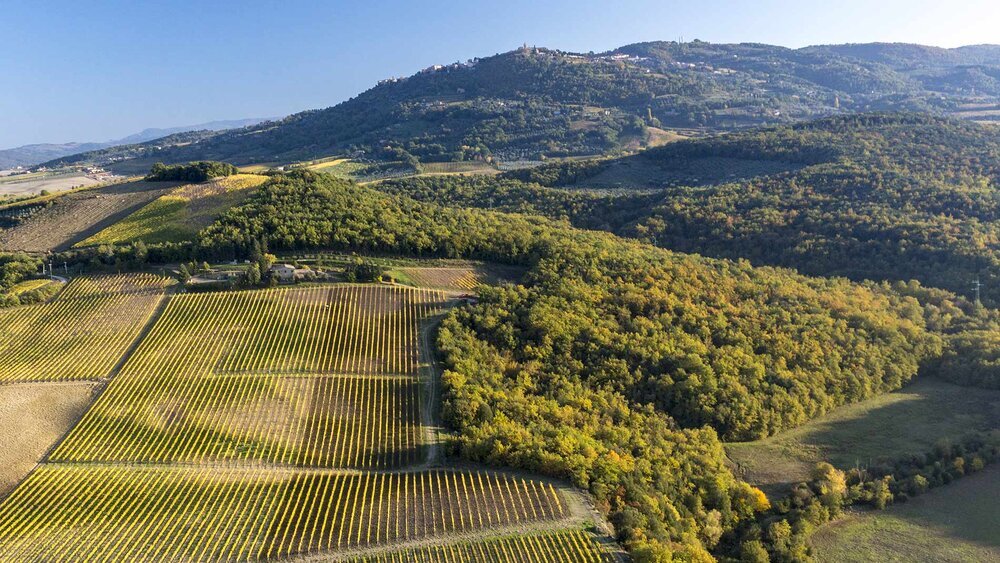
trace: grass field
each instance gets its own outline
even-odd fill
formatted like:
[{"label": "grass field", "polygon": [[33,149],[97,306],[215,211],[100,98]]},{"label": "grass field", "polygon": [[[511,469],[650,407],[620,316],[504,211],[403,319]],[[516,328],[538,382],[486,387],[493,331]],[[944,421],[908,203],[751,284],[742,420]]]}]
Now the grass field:
[{"label": "grass field", "polygon": [[[96,293],[88,289],[91,282],[84,278],[70,283],[58,298],[47,303],[0,309],[0,382],[20,381],[95,380],[106,376],[140,333],[162,298],[158,282],[152,281],[152,291]],[[101,282],[113,285],[143,278],[127,275],[106,278]]]},{"label": "grass field", "polygon": [[267,181],[268,177],[254,174],[238,174],[199,184],[192,184],[180,186],[161,196],[130,215],[75,245],[81,247],[105,244],[124,244],[141,240],[147,243],[175,242],[192,239],[198,231],[212,223],[218,216],[250,195],[254,189]]},{"label": "grass field", "polygon": [[610,562],[616,560],[589,534],[580,530],[564,530],[556,532],[537,534],[522,534],[479,541],[428,547],[353,559],[352,563],[400,563],[404,562],[427,563],[471,562],[505,562],[548,563],[556,561],[593,562]]},{"label": "grass field", "polygon": [[27,217],[11,228],[0,230],[0,251],[46,252],[68,248],[79,241],[85,239],[124,218],[167,191],[174,184],[143,182],[134,182],[75,192],[48,199],[44,206],[31,202],[5,208],[4,213],[11,214],[23,209],[32,211]]},{"label": "grass field", "polygon": [[8,560],[93,560],[97,557],[119,560],[239,560],[278,559],[298,554],[373,545],[561,518],[564,512],[559,494],[550,485],[491,472],[434,470],[407,473],[349,474],[249,469],[204,470],[196,468],[158,468],[49,465],[37,471],[0,506],[0,552]]},{"label": "grass field", "polygon": [[420,389],[417,379],[420,321],[440,311],[444,296],[434,291],[376,286],[340,286],[331,288],[289,289],[182,295],[173,297],[157,324],[92,409],[51,457],[56,461],[191,462],[231,460],[262,461],[303,466],[373,468],[399,467],[418,462],[423,457],[419,409]]},{"label": "grass field", "polygon": [[726,444],[728,456],[742,469],[744,478],[771,494],[781,491],[794,482],[806,480],[812,467],[819,461],[827,461],[842,469],[863,465],[881,457],[893,458],[910,453],[924,453],[942,438],[958,438],[970,432],[1000,427],[1000,392],[958,386],[926,378],[899,391],[883,395],[857,404],[845,406],[796,428],[757,442]]},{"label": "grass field", "polygon": [[819,529],[809,540],[819,561],[834,563],[863,562],[898,562],[929,561],[954,563],[1000,561],[1000,520],[996,503],[1000,496],[1000,468],[994,467],[959,480],[951,484],[882,511],[869,511],[850,514]]}]

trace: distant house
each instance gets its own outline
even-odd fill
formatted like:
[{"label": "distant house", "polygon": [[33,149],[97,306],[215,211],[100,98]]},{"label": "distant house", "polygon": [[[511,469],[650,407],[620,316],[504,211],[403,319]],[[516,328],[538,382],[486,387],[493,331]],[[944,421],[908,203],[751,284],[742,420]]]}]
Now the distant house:
[{"label": "distant house", "polygon": [[273,265],[270,270],[272,275],[280,282],[293,282],[295,279],[296,269],[294,266],[287,264],[281,264],[277,265]]},{"label": "distant house", "polygon": [[319,281],[331,279],[327,273],[313,270],[307,267],[301,268],[297,268],[292,265],[286,264],[278,264],[271,267],[270,272],[278,282],[289,283],[301,280],[310,281]]}]

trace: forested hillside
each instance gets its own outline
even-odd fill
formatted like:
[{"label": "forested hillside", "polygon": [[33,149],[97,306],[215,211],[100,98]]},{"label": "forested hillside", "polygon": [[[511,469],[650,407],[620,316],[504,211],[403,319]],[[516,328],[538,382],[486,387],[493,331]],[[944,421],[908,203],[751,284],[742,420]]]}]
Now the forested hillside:
[{"label": "forested hillside", "polygon": [[[579,226],[604,229],[678,251],[793,267],[807,274],[881,280],[915,280],[971,297],[973,281],[981,279],[983,300],[993,305],[1000,294],[1000,193],[995,186],[1000,170],[1000,133],[982,126],[952,120],[905,114],[863,114],[671,144],[619,161],[559,165],[512,174],[510,179],[434,179],[386,183],[382,189],[444,204],[490,207],[566,218]],[[696,169],[703,160],[714,164],[719,159],[781,161],[800,167],[795,171],[703,186],[669,185],[658,191],[609,196],[569,190],[549,190],[516,178],[562,185],[588,186],[588,177],[629,161],[642,161],[659,168],[667,178],[675,168]]]},{"label": "forested hillside", "polygon": [[278,121],[226,132],[187,134],[72,156],[49,164],[96,162],[131,169],[129,158],[148,166],[153,158],[169,162],[212,159],[242,164],[290,162],[346,153],[369,159],[395,161],[414,159],[424,162],[476,160],[529,161],[561,156],[601,154],[656,144],[664,129],[722,130],[802,120],[830,114],[888,109],[940,113],[971,111],[969,119],[991,120],[1000,97],[1000,62],[989,49],[936,50],[904,45],[892,50],[876,46],[840,46],[794,49],[758,44],[714,44],[698,41],[641,43],[600,54],[576,54],[529,46],[499,55],[431,67],[409,77],[389,79],[347,101],[326,109],[301,112]]},{"label": "forested hillside", "polygon": [[483,290],[478,307],[459,310],[447,318],[437,338],[445,367],[445,417],[455,433],[452,445],[461,456],[569,477],[592,491],[626,542],[636,551],[699,553],[715,547],[725,531],[753,518],[767,503],[725,469],[719,437],[754,438],[793,426],[839,405],[899,387],[916,373],[921,361],[940,354],[941,339],[928,331],[924,312],[917,300],[884,288],[799,276],[791,272],[675,254],[611,235],[577,230],[548,220],[491,212],[447,208],[381,193],[327,176],[300,172],[276,178],[202,234],[198,247],[203,255],[314,248],[340,248],[434,256],[485,258],[529,267],[524,285]]}]

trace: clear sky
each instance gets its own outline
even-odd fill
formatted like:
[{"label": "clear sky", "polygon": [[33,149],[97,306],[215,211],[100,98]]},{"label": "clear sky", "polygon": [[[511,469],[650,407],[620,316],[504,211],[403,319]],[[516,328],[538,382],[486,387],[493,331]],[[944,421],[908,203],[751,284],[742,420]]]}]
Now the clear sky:
[{"label": "clear sky", "polygon": [[995,0],[843,0],[639,1],[557,0],[429,1],[163,0],[92,1],[0,0],[0,148],[39,142],[96,141],[121,137],[148,127],[169,127],[225,119],[280,116],[298,111],[330,106],[366,90],[383,77],[411,74],[423,67],[506,51],[524,43],[576,51],[601,51],[637,41],[691,39],[719,42],[760,42],[796,47],[814,44],[880,41],[912,42],[947,47],[981,43],[1000,43],[1000,3]]}]

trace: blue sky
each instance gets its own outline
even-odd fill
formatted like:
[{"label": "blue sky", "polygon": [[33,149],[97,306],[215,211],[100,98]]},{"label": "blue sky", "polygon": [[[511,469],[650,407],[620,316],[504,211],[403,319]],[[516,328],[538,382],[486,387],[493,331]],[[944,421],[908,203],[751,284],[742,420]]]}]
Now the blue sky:
[{"label": "blue sky", "polygon": [[385,76],[407,75],[427,66],[507,51],[523,43],[575,51],[599,51],[638,41],[682,38],[721,42],[757,41],[794,47],[821,43],[904,41],[949,47],[979,43],[1000,43],[1000,3],[988,1],[873,0],[809,1],[600,1],[588,0],[514,1],[379,1],[348,2],[163,0],[93,1],[0,0],[0,149],[27,143],[104,140],[124,136],[148,127],[168,127],[223,119],[276,116],[333,105],[366,89]]}]

